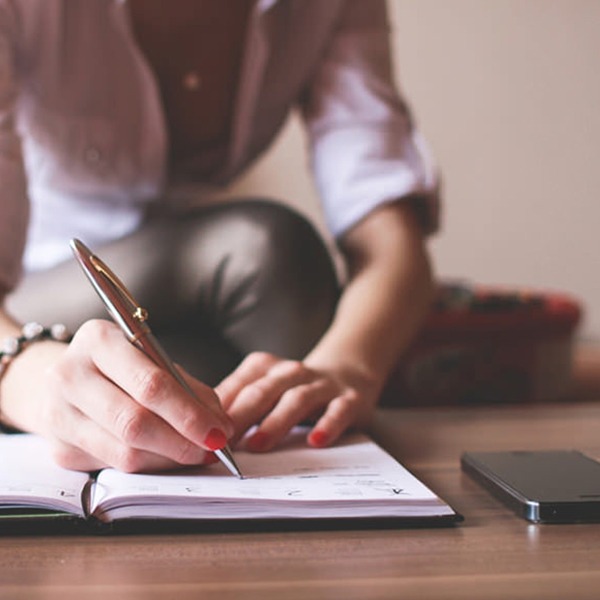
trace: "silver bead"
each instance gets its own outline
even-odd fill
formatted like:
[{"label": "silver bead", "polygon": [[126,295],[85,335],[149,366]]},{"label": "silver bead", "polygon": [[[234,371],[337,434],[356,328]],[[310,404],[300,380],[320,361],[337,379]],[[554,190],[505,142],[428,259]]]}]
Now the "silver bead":
[{"label": "silver bead", "polygon": [[44,327],[40,324],[36,322],[29,322],[24,325],[22,331],[23,336],[28,340],[33,340],[39,337],[44,332]]},{"label": "silver bead", "polygon": [[2,353],[8,355],[13,356],[17,354],[19,350],[20,346],[18,338],[12,337],[8,337],[3,340],[2,347]]},{"label": "silver bead", "polygon": [[61,323],[58,323],[51,326],[50,331],[51,336],[54,340],[62,342],[66,342],[70,337],[69,331],[65,325]]}]

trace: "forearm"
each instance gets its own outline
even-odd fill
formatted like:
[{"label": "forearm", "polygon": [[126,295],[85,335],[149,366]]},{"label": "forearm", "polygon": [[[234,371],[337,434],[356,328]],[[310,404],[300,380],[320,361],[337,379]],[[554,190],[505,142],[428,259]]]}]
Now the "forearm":
[{"label": "forearm", "polygon": [[403,351],[414,337],[429,309],[433,291],[431,268],[419,227],[408,206],[393,205],[382,208],[356,227],[343,241],[343,250],[349,266],[349,279],[342,296],[332,325],[305,361],[310,367],[351,373],[368,381],[376,388],[381,388],[390,371]]}]

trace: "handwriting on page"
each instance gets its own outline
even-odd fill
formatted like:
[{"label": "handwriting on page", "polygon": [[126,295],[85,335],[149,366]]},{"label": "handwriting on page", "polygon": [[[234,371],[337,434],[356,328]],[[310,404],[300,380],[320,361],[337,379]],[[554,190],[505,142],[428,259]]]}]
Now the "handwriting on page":
[{"label": "handwriting on page", "polygon": [[172,497],[268,499],[272,500],[303,501],[403,498],[428,498],[432,493],[400,467],[396,461],[362,436],[355,436],[339,446],[323,449],[314,449],[306,446],[303,440],[293,439],[284,447],[275,452],[260,454],[237,452],[236,457],[241,468],[248,478],[241,480],[234,478],[219,464],[207,468],[160,475],[128,475],[109,470],[103,471],[98,480],[97,493],[104,498],[111,497],[115,490],[133,497],[142,497],[152,492]]}]

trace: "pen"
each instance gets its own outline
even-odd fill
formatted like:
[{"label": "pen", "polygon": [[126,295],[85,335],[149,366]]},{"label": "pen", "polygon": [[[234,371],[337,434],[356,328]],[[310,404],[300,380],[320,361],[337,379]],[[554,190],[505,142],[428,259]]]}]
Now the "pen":
[{"label": "pen", "polygon": [[[167,370],[188,393],[197,398],[196,395],[176,368],[171,360],[152,333],[147,322],[148,312],[140,306],[120,280],[104,262],[90,251],[82,242],[73,238],[70,243],[71,248],[77,260],[93,287],[100,297],[112,318],[122,330],[129,341],[141,350],[159,366]],[[234,476],[244,478],[237,465],[229,448],[226,446],[213,452]]]}]

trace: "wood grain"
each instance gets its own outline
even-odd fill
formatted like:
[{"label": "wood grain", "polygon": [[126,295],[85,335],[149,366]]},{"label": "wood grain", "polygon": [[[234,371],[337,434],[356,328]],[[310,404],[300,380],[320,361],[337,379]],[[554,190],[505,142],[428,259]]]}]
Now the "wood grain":
[{"label": "wood grain", "polygon": [[0,539],[0,598],[5,599],[137,598],[270,599],[329,598],[338,600],[416,598],[471,599],[494,598],[600,598],[600,525],[531,525],[512,514],[460,470],[459,455],[466,450],[521,449],[576,447],[600,457],[600,403],[571,404],[380,411],[372,430],[381,443],[466,517],[463,525],[439,529],[404,529],[205,534],[98,536],[6,536]]}]

